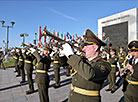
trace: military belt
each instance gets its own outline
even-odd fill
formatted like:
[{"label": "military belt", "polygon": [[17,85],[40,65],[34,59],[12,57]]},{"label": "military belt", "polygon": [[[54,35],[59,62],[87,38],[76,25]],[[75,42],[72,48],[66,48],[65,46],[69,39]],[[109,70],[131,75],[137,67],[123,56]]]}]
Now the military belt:
[{"label": "military belt", "polygon": [[13,56],[14,59],[19,59],[15,56]]},{"label": "military belt", "polygon": [[23,61],[23,59],[19,59],[19,61]]},{"label": "military belt", "polygon": [[25,60],[26,63],[33,63],[31,61]]},{"label": "military belt", "polygon": [[73,76],[77,74],[77,72],[73,67],[70,74],[72,75],[70,76]]},{"label": "military belt", "polygon": [[41,73],[47,73],[47,71],[45,70],[36,70],[36,72]]},{"label": "military belt", "polygon": [[116,67],[116,65],[112,65],[111,63],[111,67]]},{"label": "military belt", "polygon": [[53,61],[53,63],[59,63],[59,61]]},{"label": "military belt", "polygon": [[137,81],[133,81],[129,80],[127,78],[125,79],[129,84],[138,85],[138,82]]},{"label": "military belt", "polygon": [[38,62],[34,65],[37,67],[38,66]]},{"label": "military belt", "polygon": [[119,59],[125,59],[123,57],[119,57]]},{"label": "military belt", "polygon": [[71,90],[75,92],[83,95],[92,96],[99,96],[99,93],[101,92],[97,91],[88,90],[76,87],[71,84]]}]

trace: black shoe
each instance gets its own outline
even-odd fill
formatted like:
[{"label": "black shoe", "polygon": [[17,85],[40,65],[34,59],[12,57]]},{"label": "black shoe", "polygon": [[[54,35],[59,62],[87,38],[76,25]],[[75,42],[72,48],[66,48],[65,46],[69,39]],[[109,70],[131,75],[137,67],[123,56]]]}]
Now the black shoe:
[{"label": "black shoe", "polygon": [[59,88],[60,86],[61,85],[57,86],[54,86],[55,89]]},{"label": "black shoe", "polygon": [[25,83],[27,81],[22,81],[19,83]]},{"label": "black shoe", "polygon": [[107,89],[104,91],[111,91],[111,89]]},{"label": "black shoe", "polygon": [[114,93],[115,91],[116,90],[111,90],[111,93]]},{"label": "black shoe", "polygon": [[66,75],[68,77],[71,75]]},{"label": "black shoe", "polygon": [[27,96],[29,94],[31,94],[35,91],[33,90],[30,90],[26,91]]},{"label": "black shoe", "polygon": [[16,75],[16,77],[22,76],[20,75]]}]

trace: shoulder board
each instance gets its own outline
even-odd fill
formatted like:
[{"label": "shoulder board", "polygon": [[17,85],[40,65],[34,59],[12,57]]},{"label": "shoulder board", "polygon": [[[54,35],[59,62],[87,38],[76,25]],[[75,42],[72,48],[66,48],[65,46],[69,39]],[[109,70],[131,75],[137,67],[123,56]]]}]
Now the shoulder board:
[{"label": "shoulder board", "polygon": [[100,58],[96,60],[96,62],[99,61],[108,62],[105,60]]}]

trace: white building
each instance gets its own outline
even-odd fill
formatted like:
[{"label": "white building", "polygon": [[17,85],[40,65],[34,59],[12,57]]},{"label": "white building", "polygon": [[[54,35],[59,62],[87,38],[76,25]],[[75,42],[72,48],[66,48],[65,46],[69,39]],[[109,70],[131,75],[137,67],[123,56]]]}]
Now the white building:
[{"label": "white building", "polygon": [[[117,47],[121,45],[125,47],[125,48],[128,46],[126,46],[130,41],[138,39],[138,8],[133,8],[135,9],[131,9],[127,11],[126,11],[113,15],[103,18],[99,19],[98,22],[98,36],[99,38],[104,40],[105,38],[109,37],[110,40],[113,45],[113,47],[117,48]],[[102,35],[105,34],[105,36]]]}]

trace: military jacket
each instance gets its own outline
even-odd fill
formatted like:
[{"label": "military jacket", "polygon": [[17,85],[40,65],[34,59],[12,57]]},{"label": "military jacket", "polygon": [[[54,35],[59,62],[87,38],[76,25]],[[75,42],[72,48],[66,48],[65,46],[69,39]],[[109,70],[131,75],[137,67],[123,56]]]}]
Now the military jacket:
[{"label": "military jacket", "polygon": [[111,65],[112,68],[111,72],[116,72],[117,65],[118,57],[116,56],[112,57],[110,57],[108,61]]},{"label": "military jacket", "polygon": [[18,64],[19,56],[17,53],[13,53],[13,57],[15,65],[17,65]]},{"label": "military jacket", "polygon": [[67,62],[68,58],[64,55],[65,56],[60,57],[60,64],[61,66],[65,66],[68,65]]},{"label": "military jacket", "polygon": [[[99,56],[94,59],[91,61],[89,61],[79,56],[74,54],[74,55],[71,56],[68,61],[69,65],[70,65],[78,72],[73,76],[72,81],[72,85],[79,88],[87,90],[94,91],[92,90],[100,91],[102,87],[102,85],[104,81],[107,77],[111,70],[111,67],[109,63],[104,61],[105,60],[102,60]],[[75,93],[76,92],[71,91],[70,94],[70,101],[72,102],[76,102],[71,100],[74,98],[80,102],[91,102],[94,97],[92,95],[91,97],[86,95],[81,95],[81,97],[77,97],[75,96],[80,95]]]},{"label": "military jacket", "polygon": [[128,71],[126,79],[128,82],[128,86],[127,84],[126,92],[125,93],[131,96],[138,97],[138,61],[137,63],[132,65],[134,69],[134,72],[133,73],[129,72]]},{"label": "military jacket", "polygon": [[124,61],[126,56],[126,52],[124,50],[122,53],[118,52],[118,54],[117,54],[119,58],[118,61],[121,65]]},{"label": "military jacket", "polygon": [[20,68],[24,68],[24,58],[22,54],[20,52],[19,57],[19,59],[18,64]]},{"label": "military jacket", "polygon": [[53,68],[59,68],[60,66],[60,62],[59,51],[58,51],[54,53],[53,56]]},{"label": "military jacket", "polygon": [[102,59],[107,60],[107,54],[101,53],[100,55]]},{"label": "military jacket", "polygon": [[36,73],[35,81],[38,83],[47,83],[49,80],[48,70],[50,67],[51,62],[51,58],[48,56],[40,56],[36,50],[33,54],[36,58],[38,63],[38,65],[36,71],[38,70],[43,71],[45,71],[45,73],[37,72]]},{"label": "military jacket", "polygon": [[31,54],[27,55],[26,53],[23,54],[24,60],[24,68],[27,69],[31,70],[29,69],[33,70],[33,63],[32,63],[34,59],[34,58]]}]

